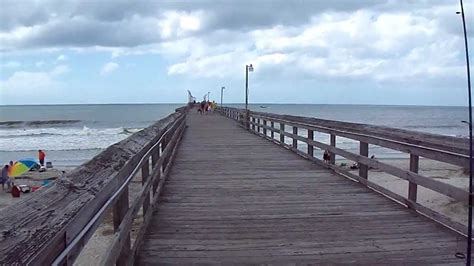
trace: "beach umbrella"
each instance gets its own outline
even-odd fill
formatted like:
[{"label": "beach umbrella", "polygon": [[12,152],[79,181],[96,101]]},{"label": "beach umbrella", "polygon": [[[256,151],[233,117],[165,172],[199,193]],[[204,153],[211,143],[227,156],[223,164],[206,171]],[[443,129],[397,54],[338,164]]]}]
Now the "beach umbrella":
[{"label": "beach umbrella", "polygon": [[38,164],[35,161],[31,160],[20,160],[16,162],[15,162],[13,166],[9,169],[9,176],[11,177],[15,177],[19,176],[24,173],[28,171],[36,165]]}]

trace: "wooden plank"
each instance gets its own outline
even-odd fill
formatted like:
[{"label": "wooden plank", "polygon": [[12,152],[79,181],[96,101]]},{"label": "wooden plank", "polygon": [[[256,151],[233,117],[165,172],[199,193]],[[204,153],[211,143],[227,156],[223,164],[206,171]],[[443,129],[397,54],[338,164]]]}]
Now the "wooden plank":
[{"label": "wooden plank", "polygon": [[405,198],[381,186],[357,175],[351,173],[345,169],[342,168],[335,165],[327,165],[317,158],[311,157],[287,145],[286,147],[299,155],[320,165],[324,167],[328,167],[333,170],[337,173],[349,178],[362,184],[377,192],[382,194],[392,199],[401,204],[410,208],[427,217],[435,222],[440,224],[446,227],[456,231],[462,234],[461,238],[467,236],[467,227],[464,225],[454,221],[448,217],[447,217],[416,202]]},{"label": "wooden plank", "polygon": [[[459,246],[457,240],[460,235],[435,223],[400,204],[395,203],[383,195],[372,191],[372,183],[356,175],[360,181],[352,182],[329,169],[337,166],[320,162],[316,165],[299,157],[310,155],[258,131],[246,131],[231,120],[218,116],[201,117],[190,114],[188,118],[188,128],[178,149],[169,178],[160,183],[158,190],[162,192],[149,223],[147,232],[143,233],[143,243],[137,253],[136,265],[164,263],[171,264],[277,264],[282,265],[302,263],[319,265],[345,263],[369,265],[389,263],[393,264],[454,263],[459,262],[453,255]],[[291,137],[296,135],[286,132],[279,137]],[[268,123],[261,128],[272,132]],[[285,128],[281,124],[278,132],[283,132]],[[347,228],[351,228],[351,233],[347,234]],[[279,143],[283,148],[271,143]],[[365,186],[358,185],[365,181]],[[307,140],[304,136],[296,136]]]}]

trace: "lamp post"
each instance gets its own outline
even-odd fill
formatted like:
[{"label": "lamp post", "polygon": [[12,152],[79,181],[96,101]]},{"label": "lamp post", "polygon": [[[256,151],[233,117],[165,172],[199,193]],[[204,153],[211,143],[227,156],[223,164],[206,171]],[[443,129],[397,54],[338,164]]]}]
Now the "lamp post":
[{"label": "lamp post", "polygon": [[246,88],[245,97],[246,95],[245,102],[246,116],[245,121],[245,125],[248,130],[249,128],[249,118],[248,101],[248,72],[253,72],[253,67],[251,63],[250,65],[246,65]]},{"label": "lamp post", "polygon": [[246,92],[245,96],[246,94],[245,103],[245,109],[248,110],[248,91],[249,93],[248,88],[248,72],[253,72],[253,67],[251,63],[250,65],[246,65]]},{"label": "lamp post", "polygon": [[221,107],[223,107],[223,91],[225,88],[225,86],[224,86],[222,87],[221,88]]},{"label": "lamp post", "polygon": [[207,96],[208,94],[207,101],[210,101],[210,92],[208,92]]},{"label": "lamp post", "polygon": [[468,222],[467,250],[466,259],[466,265],[471,265],[471,250],[472,240],[471,242],[472,234],[472,203],[473,183],[472,176],[473,164],[472,160],[473,152],[472,143],[473,145],[472,126],[472,101],[471,92],[470,69],[469,59],[468,42],[466,26],[464,9],[462,0],[460,0],[461,11],[455,13],[461,14],[463,26],[464,40],[465,49],[466,63],[468,90],[468,98],[469,124],[468,122],[469,130],[469,167],[469,189]]}]

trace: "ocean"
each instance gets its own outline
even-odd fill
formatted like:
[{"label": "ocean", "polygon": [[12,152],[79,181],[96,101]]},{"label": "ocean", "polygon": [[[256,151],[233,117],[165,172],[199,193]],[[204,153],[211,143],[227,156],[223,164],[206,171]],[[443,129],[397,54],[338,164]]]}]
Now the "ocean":
[{"label": "ocean", "polygon": [[[0,106],[0,161],[4,163],[25,158],[36,158],[38,149],[46,150],[47,156],[46,161],[51,161],[55,167],[75,167],[85,162],[107,147],[125,138],[173,112],[184,104],[112,104],[108,105],[46,105],[24,106]],[[266,104],[251,104],[250,109],[257,111],[313,117],[325,119],[381,125],[444,135],[466,137],[468,133],[468,126],[460,121],[468,119],[467,108],[461,107],[393,106],[357,105]],[[372,147],[370,151],[376,151],[378,157],[395,158],[404,155],[389,150]],[[356,150],[358,147],[356,142],[346,139],[338,139],[337,146],[349,150]],[[327,142],[322,135],[314,138]],[[241,108],[243,105],[236,104],[228,106]]]}]

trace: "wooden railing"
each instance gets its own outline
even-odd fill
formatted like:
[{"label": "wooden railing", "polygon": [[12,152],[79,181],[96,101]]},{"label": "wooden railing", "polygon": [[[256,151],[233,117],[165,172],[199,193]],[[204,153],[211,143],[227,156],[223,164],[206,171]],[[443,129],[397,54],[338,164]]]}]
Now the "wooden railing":
[{"label": "wooden railing", "polygon": [[[464,139],[452,137],[378,126],[327,120],[313,118],[248,111],[241,109],[225,107],[218,109],[222,114],[239,122],[250,131],[273,142],[293,151],[303,157],[319,164],[360,183],[442,224],[463,234],[467,233],[467,227],[417,202],[417,187],[421,186],[467,204],[469,197],[469,192],[461,188],[418,174],[420,156],[421,157],[458,166],[469,170],[469,142]],[[409,182],[407,197],[402,196],[388,189],[368,180],[368,168],[374,168]],[[373,158],[369,158],[369,144],[375,145],[408,154],[410,159],[408,171]],[[359,155],[335,146],[337,137],[347,138],[359,142]],[[358,174],[351,173],[350,171],[335,164],[336,155],[343,157],[359,164]],[[325,163],[314,156],[314,147],[330,153],[329,163]],[[328,134],[328,144],[315,140],[313,136],[315,132]],[[308,144],[306,151],[298,149],[298,141]],[[285,138],[291,139],[291,144],[285,143]],[[301,129],[306,130],[306,136],[302,136]],[[286,127],[291,127],[291,132],[286,131]]]},{"label": "wooden railing", "polygon": [[[170,170],[177,147],[186,127],[186,106],[172,114],[149,127],[110,147],[89,161],[55,182],[50,188],[37,191],[29,198],[3,210],[0,216],[0,226],[2,233],[0,237],[0,265],[22,265],[26,264],[43,265],[68,265],[73,263],[87,242],[107,215],[112,211],[114,231],[113,239],[102,260],[95,263],[103,265],[133,265],[135,255],[144,235],[152,214],[152,210]],[[141,176],[141,188],[139,194],[132,198],[133,202],[129,203],[129,184],[139,172]],[[135,218],[143,219],[133,242],[130,233]]]}]

